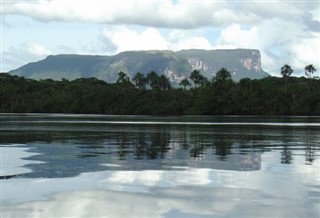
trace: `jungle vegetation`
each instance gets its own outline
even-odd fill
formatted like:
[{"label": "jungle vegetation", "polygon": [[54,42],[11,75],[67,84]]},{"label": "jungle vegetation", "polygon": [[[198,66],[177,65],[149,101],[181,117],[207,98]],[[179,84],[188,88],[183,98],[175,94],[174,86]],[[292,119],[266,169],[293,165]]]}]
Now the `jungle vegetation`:
[{"label": "jungle vegetation", "polygon": [[179,87],[172,87],[170,81],[163,75],[158,75],[154,70],[146,75],[139,72],[131,79],[123,72],[118,72],[118,80],[114,83],[110,83],[94,78],[81,78],[73,80],[62,79],[62,81],[56,81],[51,79],[41,80],[35,80],[3,73],[0,74],[0,112],[5,113],[69,113],[147,115],[320,115],[320,80],[313,75],[316,70],[312,64],[305,67],[306,77],[291,77],[293,71],[289,65],[284,65],[281,69],[282,78],[276,77],[268,77],[261,79],[253,79],[245,78],[236,83],[232,80],[230,72],[223,68],[218,71],[215,77],[209,79],[205,77],[197,70],[192,71],[189,78],[186,78],[180,82]]}]

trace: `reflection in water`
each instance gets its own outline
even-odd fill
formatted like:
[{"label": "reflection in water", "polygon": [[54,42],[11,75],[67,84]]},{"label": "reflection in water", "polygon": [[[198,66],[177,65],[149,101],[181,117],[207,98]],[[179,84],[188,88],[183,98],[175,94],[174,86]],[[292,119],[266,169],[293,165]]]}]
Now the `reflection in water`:
[{"label": "reflection in water", "polygon": [[316,157],[315,154],[316,156],[315,151],[316,151],[315,146],[308,144],[307,146],[306,144],[305,151],[305,157],[307,164],[312,164]]},{"label": "reflection in water", "polygon": [[246,128],[201,127],[187,126],[183,127],[169,126],[142,126],[138,127],[104,126],[104,131],[100,131],[100,126],[92,126],[89,132],[80,135],[76,132],[52,132],[51,140],[41,140],[33,141],[34,132],[28,137],[28,132],[18,134],[13,140],[23,141],[27,147],[31,147],[30,152],[39,154],[24,158],[29,161],[42,161],[42,165],[29,162],[25,167],[29,168],[32,172],[22,175],[29,177],[45,177],[49,178],[75,176],[84,172],[106,170],[104,163],[122,165],[122,170],[137,170],[160,169],[170,166],[193,167],[244,171],[261,169],[261,153],[281,149],[281,164],[292,164],[294,160],[293,155],[299,155],[292,152],[298,145],[304,153],[307,164],[312,164],[316,158],[319,147],[311,140],[317,140],[313,134],[313,129],[296,130],[284,128],[269,128],[262,131],[258,129]]},{"label": "reflection in water", "polygon": [[224,139],[217,141],[216,144],[215,154],[218,155],[220,160],[226,160],[227,155],[231,154],[231,152],[232,142],[228,142],[227,140],[222,140]]},{"label": "reflection in water", "polygon": [[[12,118],[15,122],[10,123],[0,115],[0,129],[0,148],[3,154],[1,175],[2,195],[2,217],[9,217],[317,217],[320,213],[319,204],[320,190],[319,157],[320,145],[319,124],[305,126],[301,124],[287,125],[252,125],[234,125],[244,118],[219,118],[217,125],[208,125],[211,117],[185,118],[188,122],[203,121],[206,125],[183,124],[183,118],[154,118],[161,121],[153,125],[152,118],[138,117],[60,117],[41,115],[37,118],[28,116],[19,116]],[[89,122],[101,120],[112,120],[116,119],[147,120],[148,124],[129,124]],[[165,124],[175,119],[179,119],[179,125]],[[226,120],[234,124],[223,125]],[[60,121],[50,123],[50,119]],[[17,122],[20,118],[26,122]],[[73,123],[73,118],[79,121]]]},{"label": "reflection in water", "polygon": [[[288,181],[286,173],[275,173],[271,170],[265,170],[261,173],[243,172],[236,171],[232,173],[227,171],[219,170],[191,168],[179,171],[175,170],[109,171],[89,173],[82,174],[76,177],[55,179],[24,179],[16,180],[11,183],[7,180],[3,185],[4,191],[4,204],[2,210],[4,217],[180,217],[300,217],[317,217],[319,210],[317,197],[319,192],[319,187],[313,187],[316,197],[310,198],[305,186],[298,185],[303,181],[307,186],[320,177],[311,173],[316,171],[316,167],[303,178],[295,177]],[[273,175],[277,177],[276,181],[272,179]],[[23,191],[24,195],[20,196]]]},{"label": "reflection in water", "polygon": [[281,152],[281,163],[284,164],[291,164],[293,159],[292,158],[292,151],[290,150],[288,145],[283,145],[283,150]]}]

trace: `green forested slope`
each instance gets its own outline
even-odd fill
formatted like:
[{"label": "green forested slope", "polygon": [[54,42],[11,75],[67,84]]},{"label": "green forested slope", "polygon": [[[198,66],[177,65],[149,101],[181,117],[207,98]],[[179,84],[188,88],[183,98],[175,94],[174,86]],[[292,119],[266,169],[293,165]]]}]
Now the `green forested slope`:
[{"label": "green forested slope", "polygon": [[117,78],[117,73],[120,71],[126,72],[131,79],[138,71],[145,75],[152,70],[156,71],[160,75],[166,74],[171,77],[170,80],[177,83],[183,78],[188,77],[193,68],[200,70],[202,74],[208,77],[212,77],[221,68],[227,68],[232,74],[232,78],[237,81],[246,77],[253,79],[265,77],[269,75],[261,69],[256,70],[252,69],[247,69],[244,65],[242,61],[248,58],[248,63],[261,65],[260,54],[258,50],[250,49],[236,49],[234,50],[186,50],[175,52],[162,50],[148,51],[130,51],[124,52],[111,56],[70,55],[61,55],[49,56],[43,60],[36,62],[27,64],[17,69],[10,71],[10,74],[32,79],[49,79],[60,80],[63,78],[71,80],[78,78],[87,78],[94,77],[109,82],[115,82]]}]

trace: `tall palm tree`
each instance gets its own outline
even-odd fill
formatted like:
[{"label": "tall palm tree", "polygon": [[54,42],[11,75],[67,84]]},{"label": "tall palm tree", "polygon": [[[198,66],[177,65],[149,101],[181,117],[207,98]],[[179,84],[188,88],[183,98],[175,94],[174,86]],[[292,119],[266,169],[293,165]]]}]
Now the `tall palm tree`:
[{"label": "tall palm tree", "polygon": [[281,74],[283,77],[284,79],[285,77],[285,93],[287,96],[288,88],[288,79],[293,72],[293,71],[290,65],[286,64],[281,68]]},{"label": "tall palm tree", "polygon": [[147,82],[146,78],[143,73],[138,72],[134,77],[133,80],[137,88],[141,90],[144,90],[146,86],[146,82]]},{"label": "tall palm tree", "polygon": [[311,77],[312,79],[312,74],[316,71],[315,67],[311,64],[310,64],[306,66],[305,69],[305,75],[307,76],[308,80],[306,82],[308,90],[309,92],[312,88],[312,82]]},{"label": "tall palm tree", "polygon": [[316,71],[315,67],[311,64],[310,64],[306,66],[305,69],[305,75],[309,78],[311,78],[313,73]]},{"label": "tall palm tree", "polygon": [[158,81],[158,85],[161,90],[167,90],[171,88],[170,82],[168,78],[167,78],[163,75],[162,75],[158,78],[157,83]]},{"label": "tall palm tree", "polygon": [[192,80],[195,86],[196,87],[205,85],[207,83],[207,79],[201,74],[199,70],[193,70],[191,73],[189,78]]},{"label": "tall palm tree", "polygon": [[221,89],[226,88],[227,85],[232,83],[232,79],[231,74],[227,69],[223,68],[221,68],[216,74],[216,75],[212,80],[213,84],[217,87]]},{"label": "tall palm tree", "polygon": [[152,89],[153,89],[157,88],[158,84],[157,83],[158,78],[159,78],[158,74],[154,71],[150,71],[150,72],[147,76],[146,78],[151,88]]},{"label": "tall palm tree", "polygon": [[127,74],[121,71],[118,73],[118,78],[116,82],[118,84],[119,84],[123,86],[132,85],[131,80],[130,82],[130,78],[131,77],[127,76]]}]

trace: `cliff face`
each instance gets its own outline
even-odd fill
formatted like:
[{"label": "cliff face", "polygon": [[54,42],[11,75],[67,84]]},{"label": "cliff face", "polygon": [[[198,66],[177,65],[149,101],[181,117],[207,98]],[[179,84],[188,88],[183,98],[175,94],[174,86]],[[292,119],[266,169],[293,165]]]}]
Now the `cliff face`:
[{"label": "cliff face", "polygon": [[251,57],[247,58],[240,58],[240,60],[244,67],[245,67],[249,70],[253,70],[257,72],[258,72],[262,71],[261,64],[261,56],[259,51],[252,51],[251,53]]},{"label": "cliff face", "polygon": [[199,69],[209,78],[214,76],[221,68],[225,68],[232,73],[233,79],[238,80],[245,77],[252,78],[261,78],[269,75],[261,69],[261,55],[259,50],[247,49],[236,49],[234,50],[213,50],[209,51],[203,50],[191,50],[181,51],[181,55],[185,57],[193,70],[195,69]]},{"label": "cliff face", "polygon": [[175,52],[169,51],[131,51],[125,52],[112,56],[94,56],[72,55],[64,55],[50,56],[41,61],[25,65],[8,73],[35,79],[60,79],[64,78],[69,79],[73,79],[81,77],[94,77],[105,80],[108,82],[112,82],[116,81],[118,72],[122,71],[128,74],[132,78],[138,72],[146,74],[153,70],[159,74],[163,74],[168,77],[170,81],[178,83],[184,78],[188,78],[192,70],[196,69],[202,71],[200,72],[210,80],[221,68],[225,68],[231,72],[233,79],[237,81],[243,78],[247,77],[252,79],[265,77],[269,75],[261,69],[261,56],[259,50],[245,49],[237,49],[233,50],[184,50]]}]

